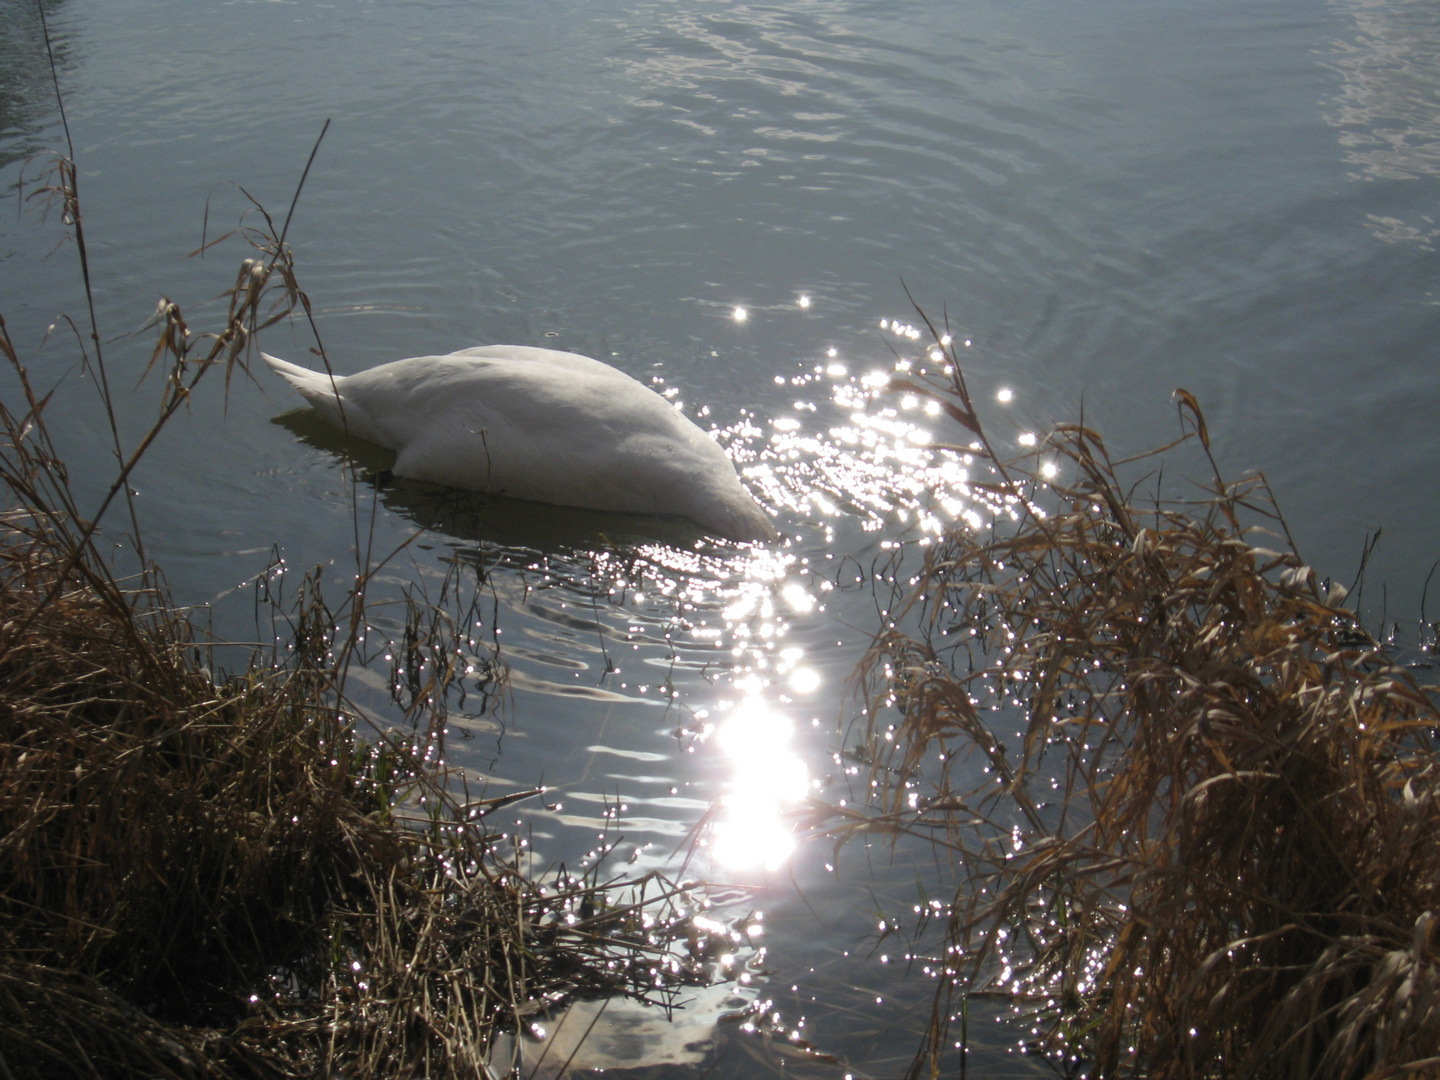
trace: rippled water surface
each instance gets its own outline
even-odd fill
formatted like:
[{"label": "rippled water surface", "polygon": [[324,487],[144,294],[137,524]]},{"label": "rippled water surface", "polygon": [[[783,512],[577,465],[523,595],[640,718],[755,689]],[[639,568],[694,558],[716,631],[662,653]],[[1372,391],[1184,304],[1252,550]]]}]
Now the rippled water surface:
[{"label": "rippled water surface", "polygon": [[[784,536],[766,549],[710,543],[686,527],[512,504],[460,507],[405,485],[353,493],[335,450],[271,376],[206,387],[135,477],[150,547],[183,602],[212,605],[215,628],[236,639],[257,634],[248,585],[277,551],[291,569],[324,565],[335,584],[353,572],[357,498],[365,543],[384,553],[427,528],[387,569],[386,588],[434,588],[457,560],[483,588],[476,622],[511,676],[503,694],[477,678],[446,753],[492,791],[546,784],[547,797],[515,812],[542,858],[579,861],[606,835],[635,866],[666,864],[708,813],[702,872],[738,884],[715,895],[724,911],[764,910],[766,961],[727,994],[766,1000],[856,1074],[893,1075],[912,1051],[931,987],[861,939],[913,886],[917,867],[880,850],[792,847],[783,808],[832,773],[847,678],[880,619],[871,568],[895,543],[967,513],[955,492],[974,464],[927,446],[959,436],[917,402],[876,395],[877,377],[928,346],[905,290],[954,333],[987,420],[1002,443],[1082,413],[1118,454],[1153,447],[1178,432],[1169,393],[1184,386],[1202,402],[1222,469],[1267,473],[1306,560],[1349,584],[1368,533],[1384,530],[1366,571],[1365,606],[1412,638],[1436,545],[1440,385],[1440,12],[1426,0],[1206,3],[791,0],[758,6],[706,0],[356,4],[55,0],[47,7],[74,142],[98,311],[132,439],[153,415],[145,319],[167,295],[201,328],[244,253],[236,241],[186,256],[254,215],[250,196],[282,218],[323,121],[331,120],[288,234],[327,354],[342,373],[400,357],[496,342],[564,348],[607,360],[654,387],[724,440]],[[33,199],[41,150],[63,145],[38,17],[27,0],[0,0],[0,313],[37,381],[64,380],[51,413],[78,487],[95,496],[114,472],[63,314],[84,313],[74,253]],[[712,1065],[718,1037],[722,1075],[748,1075],[741,1039],[693,1022],[670,1036],[686,1069]],[[666,1057],[649,1024],[620,1029],[609,1063]],[[265,350],[303,362],[314,339],[301,321],[266,330]],[[983,1032],[976,1052],[992,1076],[1036,1070]],[[700,1018],[736,1001],[697,1003]]]}]

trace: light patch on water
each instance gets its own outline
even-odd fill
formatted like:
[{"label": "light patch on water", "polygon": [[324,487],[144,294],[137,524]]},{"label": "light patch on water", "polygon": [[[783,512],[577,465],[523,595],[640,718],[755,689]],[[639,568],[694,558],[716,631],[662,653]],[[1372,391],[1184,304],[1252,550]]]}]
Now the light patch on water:
[{"label": "light patch on water", "polygon": [[781,590],[781,596],[793,612],[807,613],[816,607],[816,600],[803,584],[796,582],[789,582]]},{"label": "light patch on water", "polygon": [[713,1046],[717,1017],[749,1007],[757,995],[753,989],[732,982],[688,990],[687,1007],[670,1013],[622,998],[574,1002],[518,1038],[508,1033],[498,1038],[491,1056],[492,1068],[498,1076],[517,1066],[519,1075],[536,1080],[549,1080],[607,1070],[631,1070],[641,1057],[649,1069],[698,1070]]},{"label": "light patch on water", "polygon": [[795,848],[795,837],[790,824],[790,812],[807,794],[810,779],[807,767],[790,743],[794,727],[788,716],[772,708],[758,694],[744,698],[716,728],[715,743],[725,754],[731,766],[731,779],[712,831],[711,852],[718,864],[736,871],[762,869],[772,871],[782,867]]},{"label": "light patch on water", "polygon": [[792,691],[798,694],[812,694],[822,685],[822,680],[818,672],[814,668],[803,667],[795,669],[790,677],[789,684]]},{"label": "light patch on water", "polygon": [[[933,424],[944,421],[942,396],[925,389],[930,378],[943,377],[945,367],[933,372],[913,358],[900,356],[887,367],[873,368],[856,377],[841,363],[821,364],[786,381],[790,384],[815,389],[822,400],[797,403],[795,414],[771,418],[769,444],[756,447],[753,439],[734,430],[720,433],[727,441],[747,443],[749,463],[744,474],[766,504],[780,509],[782,514],[820,523],[844,513],[858,518],[864,531],[873,532],[894,524],[917,528],[932,536],[957,523],[973,524],[983,519],[972,511],[978,500],[970,485],[974,451],[937,441]],[[882,319],[906,339],[914,327]],[[824,405],[833,417],[827,424],[816,410]],[[897,394],[892,387],[896,379],[905,380],[906,390]]]},{"label": "light patch on water", "polygon": [[[1440,100],[1433,91],[1440,79],[1440,12],[1427,0],[1343,0],[1355,19],[1355,33],[1335,43],[1325,64],[1340,75],[1342,87],[1324,119],[1339,130],[1339,143],[1358,180],[1411,180],[1440,175]],[[1367,213],[1365,223],[1376,238],[1386,243],[1412,243],[1431,251],[1440,235],[1436,217],[1424,214],[1408,221],[1388,214]]]}]

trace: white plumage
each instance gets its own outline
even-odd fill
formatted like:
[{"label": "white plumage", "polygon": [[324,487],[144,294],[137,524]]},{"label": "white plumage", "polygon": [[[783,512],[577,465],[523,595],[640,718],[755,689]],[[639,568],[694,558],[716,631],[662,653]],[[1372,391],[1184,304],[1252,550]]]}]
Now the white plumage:
[{"label": "white plumage", "polygon": [[351,434],[396,452],[394,475],[547,503],[619,512],[683,516],[717,535],[736,540],[772,539],[776,534],[770,519],[746,491],[721,446],[656,393],[610,365],[577,354],[529,347],[493,345],[396,361],[353,375],[332,377],[262,353],[269,366],[289,381],[319,413]]}]

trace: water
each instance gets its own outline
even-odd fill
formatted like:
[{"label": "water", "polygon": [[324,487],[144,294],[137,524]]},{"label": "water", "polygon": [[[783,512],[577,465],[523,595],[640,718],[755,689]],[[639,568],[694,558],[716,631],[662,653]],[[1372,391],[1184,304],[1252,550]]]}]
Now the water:
[{"label": "water", "polygon": [[[132,389],[150,353],[141,325],[164,294],[201,327],[241,255],[234,245],[186,259],[203,241],[255,218],[242,189],[282,217],[322,122],[331,120],[288,235],[327,351],[339,370],[493,341],[542,345],[595,355],[669,390],[700,423],[720,426],[787,536],[769,553],[693,547],[692,535],[618,551],[597,541],[624,524],[517,508],[438,523],[389,568],[390,583],[434,582],[452,556],[486,568],[487,631],[513,672],[506,706],[458,721],[449,756],[497,790],[545,782],[550,805],[518,813],[544,856],[578,859],[618,814],[622,858],[661,863],[748,764],[769,756],[826,775],[848,675],[878,620],[866,568],[907,525],[888,503],[923,466],[913,440],[861,430],[849,419],[859,379],[918,346],[889,322],[916,323],[905,289],[966,340],[972,384],[1002,440],[1083,413],[1119,454],[1149,448],[1178,432],[1169,392],[1182,385],[1202,401],[1221,468],[1267,474],[1305,558],[1348,585],[1368,533],[1384,530],[1366,573],[1363,604],[1413,642],[1435,544],[1440,238],[1440,13],[1422,0],[1346,0],[1300,7],[1286,2],[1066,2],[606,0],[561,8],[523,3],[181,3],[64,1],[49,6],[75,147],[100,318],[132,440],[152,416],[153,385]],[[274,378],[202,391],[135,477],[150,550],[185,603],[211,604],[216,627],[239,638],[256,632],[244,587],[277,546],[289,566],[348,574],[355,529],[341,468],[295,421],[270,422],[294,403]],[[767,911],[768,971],[744,993],[770,998],[814,1042],[864,1074],[892,1074],[913,1049],[929,986],[866,954],[877,908],[904,905],[913,868],[862,854],[815,847],[777,871],[731,870],[753,890],[729,898]],[[33,5],[0,0],[0,311],[35,377],[65,380],[53,411],[78,485],[93,499],[114,474],[101,420],[58,315],[84,313],[72,249],[55,249],[60,224],[19,206],[39,173],[26,156],[61,139]],[[402,491],[388,491],[374,511],[375,550],[388,551],[431,517]],[[704,726],[765,708],[757,729],[785,741],[732,759]],[[301,322],[266,331],[266,351],[302,361],[313,342]],[[985,1036],[994,1070],[1029,1069]],[[737,1076],[745,1071],[734,1033],[719,1036]],[[923,414],[895,418],[944,432]]]}]

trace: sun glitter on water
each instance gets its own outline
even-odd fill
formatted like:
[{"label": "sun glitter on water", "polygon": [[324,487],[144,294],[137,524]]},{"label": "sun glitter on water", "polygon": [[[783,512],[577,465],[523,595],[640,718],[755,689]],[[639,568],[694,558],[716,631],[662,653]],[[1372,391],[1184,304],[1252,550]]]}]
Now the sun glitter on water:
[{"label": "sun glitter on water", "polygon": [[795,837],[788,822],[791,812],[809,791],[809,772],[791,743],[793,724],[787,716],[772,708],[755,689],[740,701],[717,726],[713,742],[726,755],[732,776],[711,834],[712,856],[721,864],[733,870],[776,870],[784,864],[795,848]]},{"label": "sun glitter on water", "polygon": [[[794,698],[818,692],[824,680],[799,643],[825,611],[828,590],[838,587],[840,563],[857,552],[894,549],[906,541],[928,546],[952,527],[984,530],[997,514],[1014,513],[983,486],[991,471],[979,444],[956,442],[956,430],[944,415],[943,395],[928,388],[947,385],[957,353],[971,344],[946,337],[926,347],[919,329],[898,320],[882,320],[882,328],[898,339],[902,355],[881,366],[842,356],[838,347],[827,346],[819,358],[774,381],[797,392],[791,411],[779,411],[765,421],[749,416],[720,434],[748,483],[766,504],[779,510],[782,545],[733,561],[717,638],[728,641],[738,702],[720,702],[707,721],[707,741],[728,781],[710,820],[708,851],[718,864],[736,873],[777,870],[794,853],[796,809],[814,788],[795,722],[800,706]],[[1011,406],[1016,396],[1007,390],[1002,404]]]}]

